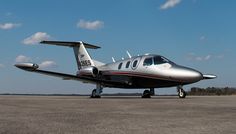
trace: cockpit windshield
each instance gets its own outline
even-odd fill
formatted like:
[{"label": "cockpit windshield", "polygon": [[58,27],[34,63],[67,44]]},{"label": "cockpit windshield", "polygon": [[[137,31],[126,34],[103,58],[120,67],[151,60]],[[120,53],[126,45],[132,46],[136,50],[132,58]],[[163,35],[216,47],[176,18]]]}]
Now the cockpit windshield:
[{"label": "cockpit windshield", "polygon": [[154,56],[154,65],[162,64],[164,63],[168,63],[171,62],[167,59],[161,56]]},{"label": "cockpit windshield", "polygon": [[162,56],[151,56],[153,57],[148,57],[144,60],[143,65],[144,66],[149,66],[155,64],[153,65],[157,65],[165,63],[174,63]]}]

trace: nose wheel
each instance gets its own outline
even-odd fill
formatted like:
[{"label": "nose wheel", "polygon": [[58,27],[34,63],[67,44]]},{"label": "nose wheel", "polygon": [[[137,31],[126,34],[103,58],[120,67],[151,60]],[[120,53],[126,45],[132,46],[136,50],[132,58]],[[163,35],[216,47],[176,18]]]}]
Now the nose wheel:
[{"label": "nose wheel", "polygon": [[186,92],[184,91],[182,86],[178,86],[177,89],[179,98],[185,98],[186,96]]}]

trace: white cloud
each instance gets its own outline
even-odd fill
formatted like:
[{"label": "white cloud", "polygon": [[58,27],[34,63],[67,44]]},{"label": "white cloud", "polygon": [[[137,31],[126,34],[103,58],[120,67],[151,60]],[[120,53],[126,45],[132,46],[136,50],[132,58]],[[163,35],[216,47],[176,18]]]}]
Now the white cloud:
[{"label": "white cloud", "polygon": [[21,24],[13,23],[7,23],[1,24],[0,22],[0,29],[4,30],[8,30],[21,26]]},{"label": "white cloud", "polygon": [[38,32],[34,34],[27,38],[22,41],[23,44],[29,45],[33,45],[38,43],[43,40],[47,40],[51,38],[50,35],[44,32]]},{"label": "white cloud", "polygon": [[[57,67],[57,66],[56,62],[49,60],[45,60],[47,61],[43,61],[39,64],[38,64],[40,68],[46,68]],[[29,57],[22,55],[20,55],[16,57],[15,62],[17,63],[28,62],[32,62],[32,59]],[[0,68],[3,67],[5,66],[2,64],[0,64]]]},{"label": "white cloud", "polygon": [[197,61],[202,61],[202,57],[194,57],[193,59]]},{"label": "white cloud", "polygon": [[52,61],[44,61],[40,63],[39,66],[41,68],[45,68],[56,67],[57,66],[56,62]]},{"label": "white cloud", "polygon": [[192,0],[193,3],[196,3],[198,1],[196,0]]},{"label": "white cloud", "polygon": [[200,41],[206,40],[206,37],[205,36],[201,36],[200,39]]},{"label": "white cloud", "polygon": [[8,12],[4,15],[8,17],[13,15],[13,13],[9,12]]},{"label": "white cloud", "polygon": [[224,58],[224,54],[219,54],[221,55],[217,55],[216,58],[219,59],[223,59]]},{"label": "white cloud", "polygon": [[210,55],[208,55],[202,58],[205,60],[211,60],[209,59],[213,56]]},{"label": "white cloud", "polygon": [[93,21],[89,21],[81,20],[77,23],[77,27],[80,28],[91,30],[94,30],[99,29],[103,27],[104,27],[104,22],[102,21],[97,20]]},{"label": "white cloud", "polygon": [[0,64],[0,68],[4,68],[5,66],[2,64]]},{"label": "white cloud", "polygon": [[212,57],[212,55],[200,56],[198,56],[193,53],[189,53],[187,57],[188,60],[195,61],[207,61],[211,59]]},{"label": "white cloud", "polygon": [[165,10],[166,9],[175,7],[175,6],[181,2],[181,0],[166,0],[166,2],[162,5],[160,7],[161,10]]},{"label": "white cloud", "polygon": [[20,55],[16,57],[15,62],[19,62],[17,63],[22,62],[30,62],[31,60],[31,58],[23,55]]}]

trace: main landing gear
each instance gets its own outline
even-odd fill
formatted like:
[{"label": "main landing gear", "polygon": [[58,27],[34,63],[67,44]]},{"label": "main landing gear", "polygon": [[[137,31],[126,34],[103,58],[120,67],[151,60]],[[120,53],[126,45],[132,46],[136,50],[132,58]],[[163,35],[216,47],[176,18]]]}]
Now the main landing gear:
[{"label": "main landing gear", "polygon": [[142,97],[143,98],[151,98],[151,96],[155,95],[155,91],[154,88],[150,88],[150,90],[144,90]]},{"label": "main landing gear", "polygon": [[186,92],[184,91],[182,86],[178,86],[177,89],[178,94],[179,98],[185,98],[186,96]]},{"label": "main landing gear", "polygon": [[99,95],[103,92],[102,91],[103,88],[101,84],[97,84],[96,87],[97,88],[93,90],[91,94],[91,98],[101,98],[101,95]]},{"label": "main landing gear", "polygon": [[[93,90],[91,94],[91,98],[101,98],[101,95],[103,88],[101,84],[97,84],[96,87],[97,88]],[[154,88],[150,88],[150,90],[144,90],[142,97],[143,98],[151,98],[151,96],[155,95],[155,90]],[[182,86],[178,86],[177,89],[178,94],[179,98],[184,98],[186,97],[186,93],[183,88]]]}]

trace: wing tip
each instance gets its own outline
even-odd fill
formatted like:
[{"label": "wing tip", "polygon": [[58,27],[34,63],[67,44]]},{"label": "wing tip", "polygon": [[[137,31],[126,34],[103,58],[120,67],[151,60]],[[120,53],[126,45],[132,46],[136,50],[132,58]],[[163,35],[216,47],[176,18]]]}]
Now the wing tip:
[{"label": "wing tip", "polygon": [[39,67],[37,64],[33,63],[16,63],[14,66],[20,69],[27,71],[33,71],[38,69]]}]

